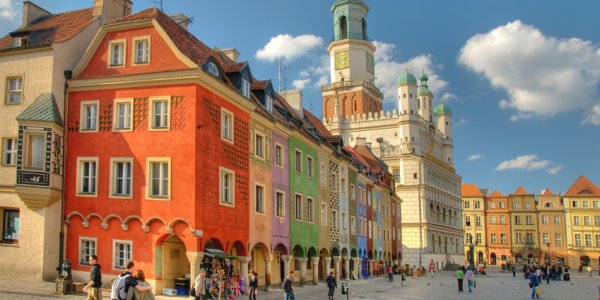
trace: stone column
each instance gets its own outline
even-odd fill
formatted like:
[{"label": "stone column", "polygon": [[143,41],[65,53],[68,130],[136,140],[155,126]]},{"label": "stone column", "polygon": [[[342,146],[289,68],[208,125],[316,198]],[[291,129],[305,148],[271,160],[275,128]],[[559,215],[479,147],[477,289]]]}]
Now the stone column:
[{"label": "stone column", "polygon": [[352,270],[357,272],[357,279],[362,279],[362,266],[361,259],[359,258],[352,258],[354,262],[354,270]]},{"label": "stone column", "polygon": [[301,258],[297,258],[300,263],[300,286],[304,286],[306,282],[306,277],[307,263],[308,259],[304,257],[299,257]]},{"label": "stone column", "polygon": [[281,255],[281,259],[283,262],[284,268],[284,272],[283,276],[285,279],[288,275],[290,268],[290,256],[286,255]]},{"label": "stone column", "polygon": [[[250,260],[250,257],[248,256],[238,256],[237,258],[240,263],[240,270],[241,274],[240,274],[244,280],[245,287],[246,286],[248,286],[248,272],[249,272],[248,268],[248,264]],[[249,291],[249,289],[244,289],[246,290],[245,292],[247,295],[247,291]]]},{"label": "stone column", "polygon": [[350,257],[346,257],[344,263],[345,275],[345,279],[347,282],[350,278]]},{"label": "stone column", "polygon": [[199,266],[201,265],[203,259],[204,253],[205,252],[200,252],[186,251],[186,255],[190,263],[190,284],[193,284],[195,279],[198,275],[200,270]]},{"label": "stone column", "polygon": [[318,280],[319,280],[318,276],[319,262],[319,257],[317,256],[318,257],[313,257],[311,258],[313,273],[313,285],[318,285]]},{"label": "stone column", "polygon": [[272,257],[269,257],[265,258],[265,291],[269,291],[270,289],[271,280],[272,274]]},{"label": "stone column", "polygon": [[338,282],[340,282],[340,278],[341,272],[340,268],[341,258],[340,256],[335,256],[333,257],[334,263],[335,275],[337,283]]},{"label": "stone column", "polygon": [[370,278],[373,277],[373,261],[374,260],[370,259],[368,261],[369,271],[368,269],[368,274]]},{"label": "stone column", "polygon": [[329,275],[331,271],[330,266],[331,260],[332,258],[328,256],[329,257],[324,257],[326,266],[325,265],[325,270],[326,276],[330,276]]}]

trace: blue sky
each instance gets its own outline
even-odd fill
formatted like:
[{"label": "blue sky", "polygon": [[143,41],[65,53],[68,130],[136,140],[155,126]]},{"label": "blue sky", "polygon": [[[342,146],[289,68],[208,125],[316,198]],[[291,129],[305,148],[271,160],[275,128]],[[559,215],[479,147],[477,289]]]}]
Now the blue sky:
[{"label": "blue sky", "polygon": [[[388,100],[395,97],[395,79],[406,67],[415,74],[425,69],[430,76],[430,86],[436,96],[435,101],[447,101],[452,108],[454,121],[455,165],[464,182],[512,194],[520,184],[533,193],[549,187],[555,192],[564,193],[580,174],[600,185],[600,100],[598,90],[600,79],[600,38],[598,34],[600,1],[480,1],[418,1],[366,0],[370,7],[368,22],[369,36],[378,47],[376,58],[377,82]],[[195,19],[189,30],[210,47],[236,47],[241,53],[240,60],[249,60],[254,76],[260,79],[272,78],[275,88],[279,86],[276,60],[282,56],[285,67],[286,88],[302,87],[305,97],[305,107],[320,117],[321,107],[319,83],[329,80],[326,48],[333,34],[332,16],[330,10],[333,0],[266,0],[204,1],[164,0],[164,11],[169,14],[182,12]],[[0,31],[4,34],[20,25],[22,3],[11,0],[0,0]],[[53,13],[90,6],[93,0],[33,0]],[[155,4],[147,0],[134,0],[134,13]],[[393,109],[396,103],[392,100],[384,103],[386,109]]]}]

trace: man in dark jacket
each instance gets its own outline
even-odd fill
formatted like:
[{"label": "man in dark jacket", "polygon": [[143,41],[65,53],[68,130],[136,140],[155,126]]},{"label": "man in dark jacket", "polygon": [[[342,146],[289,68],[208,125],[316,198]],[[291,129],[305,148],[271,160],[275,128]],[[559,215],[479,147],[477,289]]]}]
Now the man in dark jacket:
[{"label": "man in dark jacket", "polygon": [[97,255],[90,255],[88,261],[91,266],[90,276],[90,280],[87,284],[83,289],[83,291],[88,293],[87,300],[102,300],[101,290],[101,286],[102,286],[100,266],[97,262]]},{"label": "man in dark jacket", "polygon": [[333,272],[332,270],[326,280],[327,284],[327,286],[329,289],[328,294],[329,300],[333,300],[334,298],[334,294],[335,290],[337,287],[337,282]]}]

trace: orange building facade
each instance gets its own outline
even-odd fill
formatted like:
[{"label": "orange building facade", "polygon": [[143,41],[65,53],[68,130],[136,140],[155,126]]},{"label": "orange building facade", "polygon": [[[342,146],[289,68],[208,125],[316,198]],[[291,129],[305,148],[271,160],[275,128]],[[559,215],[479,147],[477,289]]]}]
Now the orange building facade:
[{"label": "orange building facade", "polygon": [[487,260],[490,265],[499,265],[511,261],[511,236],[510,225],[509,204],[509,200],[508,196],[502,194],[496,190],[485,197],[485,209],[486,213],[485,217],[487,237],[486,235],[487,255]]}]

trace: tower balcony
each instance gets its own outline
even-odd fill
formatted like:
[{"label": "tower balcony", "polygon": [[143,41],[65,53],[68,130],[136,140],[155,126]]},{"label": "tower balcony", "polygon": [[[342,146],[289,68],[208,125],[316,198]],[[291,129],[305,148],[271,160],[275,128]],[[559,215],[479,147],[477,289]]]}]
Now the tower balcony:
[{"label": "tower balcony", "polygon": [[382,99],[383,95],[379,88],[373,84],[367,81],[361,80],[350,80],[346,81],[336,82],[330,84],[321,86],[322,93],[333,91],[340,91],[349,90],[356,87],[363,87],[369,90],[373,94],[379,98],[377,99]]}]

